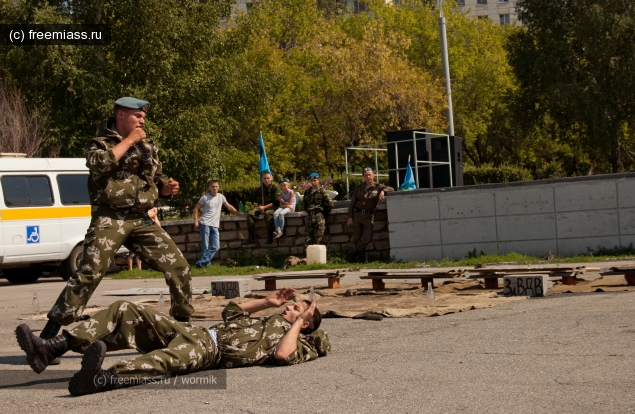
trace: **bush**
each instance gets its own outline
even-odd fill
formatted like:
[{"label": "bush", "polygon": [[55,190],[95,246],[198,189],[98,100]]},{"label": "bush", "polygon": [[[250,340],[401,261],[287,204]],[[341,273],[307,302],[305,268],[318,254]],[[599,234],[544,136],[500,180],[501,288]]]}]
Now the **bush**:
[{"label": "bush", "polygon": [[491,183],[498,183],[524,181],[529,181],[533,179],[531,172],[527,169],[519,166],[503,165],[495,167],[490,164],[487,164],[480,167],[469,166],[465,166],[463,171],[464,183],[466,185],[473,185]]},{"label": "bush", "polygon": [[567,176],[566,172],[560,162],[552,161],[552,162],[545,164],[540,167],[536,168],[535,179],[543,179],[562,178]]}]

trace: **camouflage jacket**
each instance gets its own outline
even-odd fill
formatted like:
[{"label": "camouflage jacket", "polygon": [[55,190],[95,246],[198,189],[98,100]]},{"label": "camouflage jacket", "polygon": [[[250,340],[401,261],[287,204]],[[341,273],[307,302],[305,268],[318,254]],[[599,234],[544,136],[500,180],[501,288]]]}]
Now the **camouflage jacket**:
[{"label": "camouflage jacket", "polygon": [[379,201],[378,196],[381,191],[388,192],[393,191],[392,187],[384,185],[380,183],[376,183],[372,186],[367,188],[365,183],[362,183],[355,188],[349,207],[348,214],[349,219],[353,217],[353,212],[356,211],[362,210],[370,212],[374,211]]},{"label": "camouflage jacket", "polygon": [[317,191],[312,191],[312,188],[307,189],[304,194],[302,202],[304,210],[308,212],[313,211],[320,211],[326,214],[330,213],[333,208],[333,202],[326,192],[326,190],[322,187],[318,187]]},{"label": "camouflage jacket", "polygon": [[116,160],[112,149],[124,139],[116,131],[113,126],[114,120],[111,118],[102,122],[97,131],[97,136],[89,141],[85,150],[86,164],[90,172],[88,183],[89,194],[92,205],[106,205],[116,209],[132,209],[140,211],[145,211],[153,207],[155,202],[160,196],[160,189],[170,178],[162,173],[162,166],[158,157],[158,148],[151,140],[145,139],[133,146],[123,155],[119,161]]},{"label": "camouflage jacket", "polygon": [[[279,204],[279,200],[281,192],[280,187],[275,183],[271,183],[270,187],[264,187],[264,205],[268,204],[273,203],[272,208],[276,208]],[[259,187],[257,190],[257,195],[258,195],[257,199],[259,206],[262,202],[262,198],[263,190]]]},{"label": "camouflage jacket", "polygon": [[231,300],[222,312],[223,323],[217,324],[209,328],[217,331],[221,357],[220,366],[227,368],[253,366],[268,363],[283,365],[291,365],[315,359],[330,352],[330,344],[327,333],[319,329],[309,335],[299,334],[297,342],[297,350],[283,360],[276,360],[273,356],[282,338],[292,325],[279,315],[257,318],[251,316],[240,308],[235,302]]}]

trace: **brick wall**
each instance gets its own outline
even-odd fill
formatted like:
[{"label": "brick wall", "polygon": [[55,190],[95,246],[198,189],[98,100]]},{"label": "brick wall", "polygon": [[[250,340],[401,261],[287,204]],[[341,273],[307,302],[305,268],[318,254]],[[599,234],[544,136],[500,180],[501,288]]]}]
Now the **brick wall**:
[{"label": "brick wall", "polygon": [[[284,255],[293,255],[299,257],[305,257],[305,212],[290,213],[285,216],[286,235],[269,245],[265,244],[266,238],[266,230],[263,218],[257,221],[256,229],[257,244],[244,247],[240,243],[248,237],[246,218],[235,216],[225,216],[221,217],[220,233],[221,249],[215,256],[213,262],[217,263],[229,257],[232,251],[240,249],[250,256],[262,256],[271,250]],[[323,241],[329,251],[345,251],[352,250],[352,245],[350,241],[352,236],[352,229],[346,225],[348,208],[336,208],[326,218],[326,229],[325,236]],[[196,260],[201,257],[199,232],[194,226],[192,220],[180,220],[161,223],[164,228],[168,232],[184,255],[187,260]],[[389,236],[386,205],[380,204],[375,214],[373,242],[368,246],[370,257],[375,258],[379,257],[388,258],[390,254]],[[118,258],[117,267],[127,266],[125,259]]]}]

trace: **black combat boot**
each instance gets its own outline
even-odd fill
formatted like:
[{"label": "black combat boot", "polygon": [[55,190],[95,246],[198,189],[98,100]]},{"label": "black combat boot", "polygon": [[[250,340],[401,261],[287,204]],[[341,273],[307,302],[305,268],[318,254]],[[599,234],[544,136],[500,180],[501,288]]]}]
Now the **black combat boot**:
[{"label": "black combat boot", "polygon": [[[40,334],[40,339],[51,339],[57,336],[61,328],[61,324],[48,320],[47,323],[43,329]],[[59,365],[61,362],[60,358],[58,357],[49,362],[49,365]]]},{"label": "black combat boot", "polygon": [[247,245],[256,243],[255,235],[255,231],[254,229],[250,229],[249,231],[248,229],[248,238],[241,243],[243,245]]},{"label": "black combat boot", "polygon": [[64,333],[51,339],[42,339],[33,334],[27,324],[21,324],[16,329],[16,337],[21,348],[27,354],[27,361],[32,369],[38,374],[44,371],[51,362],[68,351],[70,339],[68,334]]},{"label": "black combat boot", "polygon": [[267,238],[265,244],[272,244],[273,242],[273,234],[274,230],[271,230],[267,229]]},{"label": "black combat boot", "polygon": [[89,345],[85,352],[81,362],[81,367],[80,371],[73,375],[69,383],[68,389],[71,395],[78,396],[96,393],[121,388],[122,386],[116,373],[109,370],[102,370],[101,368],[106,355],[107,345],[101,341],[96,341]]}]

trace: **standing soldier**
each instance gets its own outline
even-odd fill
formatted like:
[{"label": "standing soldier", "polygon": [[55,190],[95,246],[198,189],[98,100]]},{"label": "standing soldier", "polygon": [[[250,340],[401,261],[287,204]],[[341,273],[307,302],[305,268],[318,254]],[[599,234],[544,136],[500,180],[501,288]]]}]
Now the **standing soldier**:
[{"label": "standing soldier", "polygon": [[48,314],[49,319],[40,336],[46,339],[55,337],[62,325],[68,325],[81,317],[86,304],[113,261],[115,253],[122,244],[143,257],[145,262],[153,268],[163,272],[170,291],[171,301],[170,313],[177,321],[188,321],[194,310],[191,304],[191,278],[190,269],[187,262],[169,235],[149,217],[147,213],[159,197],[168,198],[179,192],[179,183],[162,173],[162,165],[158,157],[158,149],[143,130],[146,113],[150,106],[148,102],[125,96],[115,102],[113,117],[104,121],[98,128],[96,136],[88,142],[85,154],[89,170],[88,187],[91,204],[92,217],[84,242],[84,251],[78,270],[71,278]]},{"label": "standing soldier", "polygon": [[382,184],[374,182],[374,173],[371,167],[365,167],[363,171],[364,182],[355,188],[349,207],[347,225],[353,228],[353,236],[352,241],[355,247],[354,251],[349,254],[348,261],[351,262],[361,260],[364,256],[367,245],[371,242],[373,235],[373,214],[378,202],[384,200],[385,192],[393,191],[393,188]]},{"label": "standing soldier", "polygon": [[305,191],[303,198],[303,202],[304,208],[307,213],[306,222],[306,236],[308,245],[321,244],[325,229],[325,220],[324,215],[330,213],[333,207],[333,203],[323,187],[319,186],[319,175],[316,171],[308,175],[311,183],[311,188]]}]

